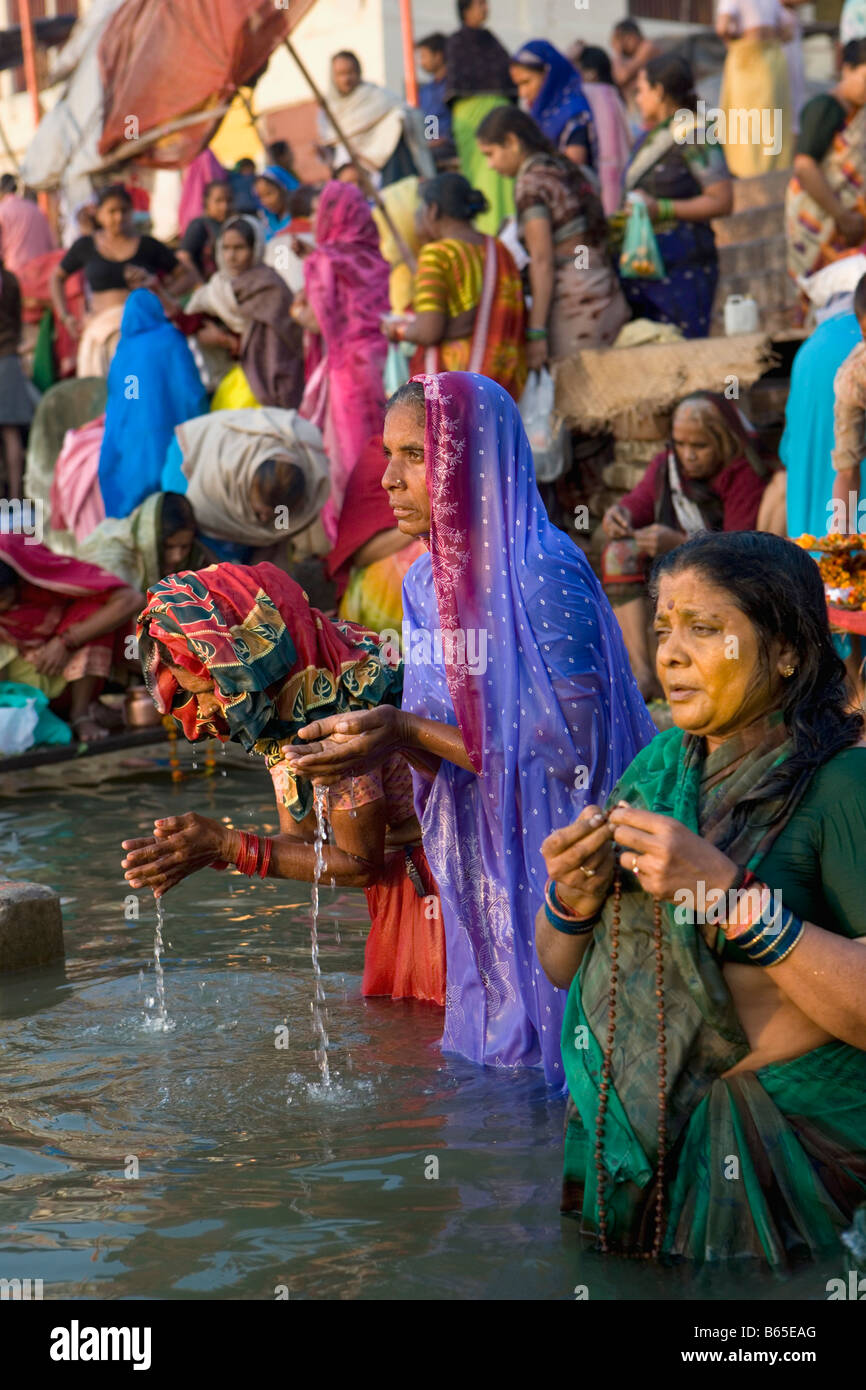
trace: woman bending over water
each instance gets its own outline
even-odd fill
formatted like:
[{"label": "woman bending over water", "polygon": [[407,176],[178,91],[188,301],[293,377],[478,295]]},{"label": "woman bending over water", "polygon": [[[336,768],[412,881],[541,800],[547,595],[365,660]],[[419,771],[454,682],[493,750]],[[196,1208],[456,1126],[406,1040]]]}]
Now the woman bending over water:
[{"label": "woman bending over water", "polygon": [[414,768],[415,800],[427,855],[442,898],[448,969],[444,1047],[478,1063],[505,1066],[544,1064],[548,1080],[563,1084],[559,1040],[563,996],[543,978],[533,945],[533,921],[543,897],[542,839],[612,784],[655,730],[632,678],[618,625],[591,569],[574,542],[549,522],[535,483],[531,452],[516,405],[502,386],[475,374],[447,373],[414,380],[395,394],[386,413],[384,486],[403,534],[426,537],[430,553],[417,559],[403,582],[404,692],[402,710],[388,707],[316,723],[301,734],[308,739],[335,736],[319,751],[288,750],[294,765],[306,776],[336,776],[402,751]]},{"label": "woman bending over water", "polygon": [[[231,739],[266,758],[276,792],[280,835],[263,841],[195,813],[156,821],[153,836],[123,841],[125,876],[133,887],[150,887],[158,897],[197,869],[235,864],[246,874],[313,881],[315,820],[311,784],[294,778],[281,747],[313,714],[364,708],[399,699],[403,670],[384,663],[373,635],[352,624],[331,622],[310,605],[301,587],[271,563],[249,567],[221,563],[197,573],[174,574],[152,587],[138,626],[139,647],[146,683],[160,713],[171,713],[190,743],[210,738]],[[346,780],[332,789],[329,810],[331,838],[324,851],[323,881],[366,888],[372,923],[366,954],[363,992],[444,1002],[444,941],[434,886],[421,844],[407,771],[398,757],[387,760],[369,776]]]},{"label": "woman bending over water", "polygon": [[[596,804],[544,842],[550,908],[537,915],[537,949],[549,981],[570,991],[561,1035],[570,1099],[566,1136],[563,1206],[613,1250],[650,1250],[703,1261],[754,1255],[774,1265],[834,1248],[866,1191],[866,958],[861,856],[866,836],[866,758],[862,715],[848,708],[843,667],[831,644],[821,578],[811,558],[787,541],[762,533],[696,536],[658,562],[653,579],[658,672],[676,724],[636,756],[607,801],[607,819]],[[664,1020],[661,1051],[657,1031],[660,988]]]}]

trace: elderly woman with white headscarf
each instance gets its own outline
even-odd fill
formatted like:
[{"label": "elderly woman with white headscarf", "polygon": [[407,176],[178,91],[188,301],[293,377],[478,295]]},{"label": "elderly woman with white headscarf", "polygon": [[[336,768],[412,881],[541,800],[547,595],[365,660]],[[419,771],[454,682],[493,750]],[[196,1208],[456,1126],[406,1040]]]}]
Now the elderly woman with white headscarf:
[{"label": "elderly woman with white headscarf", "polygon": [[185,493],[192,506],[202,540],[221,558],[253,564],[265,559],[285,565],[311,554],[323,554],[328,547],[318,516],[330,492],[329,465],[318,428],[293,410],[265,408],[217,411],[190,420],[176,430],[163,474],[163,489]]},{"label": "elderly woman with white headscarf", "polygon": [[293,409],[300,404],[304,382],[303,332],[291,316],[293,293],[275,269],[263,263],[265,244],[261,224],[254,217],[240,216],[227,219],[216,242],[217,272],[193,292],[183,312],[155,283],[150,283],[171,316],[188,333],[194,332],[203,354],[211,386],[216,388],[212,410],[265,406]]}]

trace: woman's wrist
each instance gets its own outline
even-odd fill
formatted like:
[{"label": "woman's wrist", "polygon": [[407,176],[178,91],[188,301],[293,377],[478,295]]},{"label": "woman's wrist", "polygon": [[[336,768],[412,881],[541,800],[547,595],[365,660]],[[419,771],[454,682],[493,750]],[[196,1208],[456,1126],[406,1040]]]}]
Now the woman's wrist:
[{"label": "woman's wrist", "polygon": [[225,826],[222,836],[217,858],[229,864],[236,864],[239,860],[241,845],[240,832]]},{"label": "woman's wrist", "polygon": [[603,906],[603,900],[592,904],[589,911],[575,911],[561,899],[559,886],[549,878],[545,886],[544,901],[544,909],[546,918],[551,927],[562,934],[574,936],[588,935],[599,920]]},{"label": "woman's wrist", "polygon": [[408,751],[422,751],[420,737],[420,726],[417,716],[413,713],[395,708],[396,718],[397,746]]},{"label": "woman's wrist", "polygon": [[[586,918],[600,910],[609,893],[610,885],[607,881],[594,892],[585,889],[568,886],[556,881],[551,881],[556,897],[566,910],[580,918]],[[587,879],[588,885],[593,880]]]},{"label": "woman's wrist", "polygon": [[545,326],[538,326],[528,325],[525,336],[527,341],[546,341],[547,337],[547,330]]}]

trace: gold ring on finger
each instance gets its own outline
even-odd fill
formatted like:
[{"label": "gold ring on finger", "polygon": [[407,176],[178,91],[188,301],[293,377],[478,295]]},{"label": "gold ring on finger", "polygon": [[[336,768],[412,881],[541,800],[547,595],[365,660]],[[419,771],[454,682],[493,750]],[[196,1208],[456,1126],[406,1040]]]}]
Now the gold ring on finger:
[{"label": "gold ring on finger", "polygon": [[635,875],[639,875],[640,869],[638,863],[638,856],[634,854],[633,859],[633,871]]}]

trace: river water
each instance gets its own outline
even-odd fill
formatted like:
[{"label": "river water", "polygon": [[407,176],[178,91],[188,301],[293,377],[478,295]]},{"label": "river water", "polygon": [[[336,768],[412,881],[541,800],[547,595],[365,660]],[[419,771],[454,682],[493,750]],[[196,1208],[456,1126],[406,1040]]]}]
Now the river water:
[{"label": "river water", "polygon": [[699,1275],[602,1257],[584,1248],[575,1224],[558,1216],[563,1102],[550,1097],[537,1073],[476,1068],[439,1052],[440,1014],[431,1005],[360,998],[367,914],[362,892],[321,888],[318,953],[328,1010],[331,1086],[323,1089],[314,1052],[309,886],[204,871],[165,898],[164,967],[168,1032],[153,1027],[155,910],[152,895],[139,891],[139,919],[125,920],[119,841],[148,831],[155,816],[194,810],[272,833],[278,826],[268,779],[260,770],[231,767],[227,778],[198,776],[173,787],[164,771],[142,771],[78,791],[56,776],[49,789],[0,802],[0,873],[52,885],[64,898],[66,964],[0,979],[0,1278],[42,1278],[45,1298],[440,1299],[707,1298],[824,1299],[826,1279],[844,1272],[842,1257],[785,1279],[761,1271]]}]

